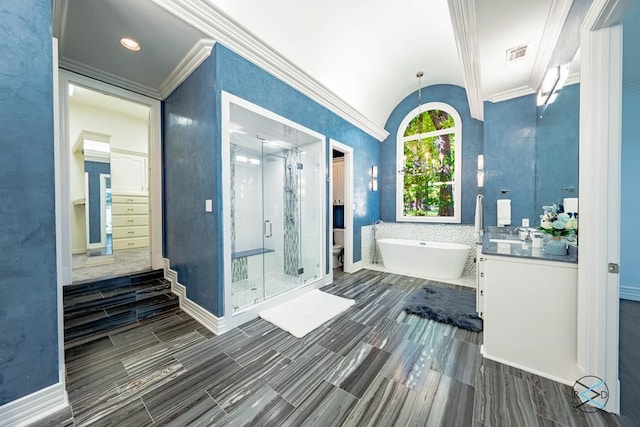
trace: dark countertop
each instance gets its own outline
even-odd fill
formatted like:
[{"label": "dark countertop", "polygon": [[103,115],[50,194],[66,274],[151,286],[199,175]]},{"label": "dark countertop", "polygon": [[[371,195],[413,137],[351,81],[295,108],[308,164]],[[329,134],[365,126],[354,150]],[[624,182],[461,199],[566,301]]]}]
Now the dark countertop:
[{"label": "dark countertop", "polygon": [[544,251],[544,246],[539,248],[534,248],[530,241],[521,241],[521,243],[502,243],[493,240],[502,240],[515,241],[519,240],[518,233],[514,228],[507,228],[487,227],[484,232],[482,240],[482,254],[489,255],[501,256],[562,262],[573,263],[578,263],[578,247],[569,245],[569,254],[565,256],[547,255]]}]

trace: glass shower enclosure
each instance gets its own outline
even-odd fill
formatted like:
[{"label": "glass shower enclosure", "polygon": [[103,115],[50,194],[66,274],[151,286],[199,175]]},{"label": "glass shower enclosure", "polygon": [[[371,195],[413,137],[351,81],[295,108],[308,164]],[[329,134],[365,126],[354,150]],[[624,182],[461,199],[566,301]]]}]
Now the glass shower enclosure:
[{"label": "glass shower enclosure", "polygon": [[[319,230],[321,226],[321,210],[318,191],[319,181],[323,175],[320,171],[320,145],[318,141],[309,143],[292,129],[252,117],[249,121],[253,127],[263,127],[251,136],[237,132],[231,134],[230,150],[231,256],[231,280],[233,313],[239,312],[259,303],[315,280],[321,276],[321,242]],[[253,113],[236,107],[231,110],[231,118],[243,122]]]}]

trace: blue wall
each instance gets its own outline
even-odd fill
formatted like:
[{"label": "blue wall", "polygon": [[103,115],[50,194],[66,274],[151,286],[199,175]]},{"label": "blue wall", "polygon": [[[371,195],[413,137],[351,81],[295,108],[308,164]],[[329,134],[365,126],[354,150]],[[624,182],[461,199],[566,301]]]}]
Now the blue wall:
[{"label": "blue wall", "polygon": [[637,225],[636,215],[640,210],[640,203],[637,186],[640,181],[640,169],[637,164],[640,157],[640,119],[640,59],[637,46],[640,33],[640,2],[636,1],[626,14],[623,24],[623,77],[622,122],[621,170],[621,215],[620,258],[620,294],[622,298],[640,301],[640,263],[638,263],[638,242],[640,238],[640,229]]},{"label": "blue wall", "polygon": [[[539,216],[542,212],[542,206],[554,203],[561,204],[564,197],[578,197],[579,145],[579,98],[580,84],[576,84],[563,87],[555,102],[549,105],[541,116],[538,116],[536,131],[536,189],[535,206],[537,213],[534,224],[539,225]],[[563,190],[565,188],[573,188],[573,191]]]},{"label": "blue wall", "polygon": [[[455,108],[461,117],[463,126],[462,193],[462,208],[461,223],[466,224],[473,224],[474,220],[476,195],[482,190],[477,187],[477,156],[482,153],[483,143],[483,123],[471,118],[465,89],[457,86],[449,85],[435,85],[422,89],[422,103],[435,102],[444,102]],[[397,171],[396,150],[396,136],[401,122],[409,112],[418,106],[418,92],[416,91],[401,101],[391,114],[385,126],[390,135],[380,147],[380,162],[379,179],[381,220],[392,222],[396,220],[396,176]]]},{"label": "blue wall", "polygon": [[[569,85],[560,91],[557,100],[541,113],[536,106],[536,95],[529,95],[497,103],[485,102],[484,148],[485,162],[485,225],[496,225],[496,199],[501,198],[512,199],[511,226],[520,226],[522,218],[528,218],[532,227],[539,225],[542,206],[562,202],[562,197],[578,197],[579,138],[579,85]],[[564,187],[573,187],[575,192],[563,192]],[[501,190],[509,190],[504,196]]]},{"label": "blue wall", "polygon": [[3,294],[0,300],[0,406],[59,382],[58,359],[55,212],[53,121],[53,94],[51,28],[51,2],[38,0],[13,0],[2,2],[0,9],[0,120],[2,126],[0,136],[0,234],[0,284]]},{"label": "blue wall", "polygon": [[[219,159],[219,125],[215,87],[216,77],[215,52],[163,102],[163,131],[164,235],[165,255],[171,262],[171,268],[177,271],[180,282],[186,286],[187,297],[209,311],[219,316],[223,314],[222,294],[217,291],[221,288],[223,270],[219,259],[222,253],[221,238],[221,189],[218,181],[221,167]],[[212,199],[214,203],[213,213],[205,212],[205,199]]]},{"label": "blue wall", "polygon": [[622,117],[621,203],[621,223],[620,260],[620,277],[621,295],[625,298],[640,300],[640,265],[638,261],[638,241],[640,241],[640,229],[637,224],[636,216],[640,209],[640,198],[638,198],[638,184],[640,180],[640,169],[638,165],[640,158],[640,119],[640,87],[632,91],[623,91]]},{"label": "blue wall", "polygon": [[84,161],[84,170],[88,175],[88,180],[89,221],[89,243],[101,243],[101,195],[100,174],[110,174],[110,164],[101,162],[89,161]]},{"label": "blue wall", "polygon": [[[536,162],[535,152],[536,138],[536,111],[535,94],[496,103],[485,102],[484,107],[485,120],[484,125],[485,201],[484,218],[485,225],[497,225],[496,200],[502,198],[511,199],[511,225],[519,226],[522,218],[529,218],[534,226],[533,218],[539,216],[539,210],[535,205],[535,184]],[[509,191],[502,195],[503,190]]]},{"label": "blue wall", "polygon": [[[360,227],[371,223],[379,218],[379,193],[368,190],[370,166],[378,164],[379,142],[370,136],[258,67],[217,43],[209,58],[166,100],[163,107],[164,129],[163,141],[165,202],[164,211],[165,254],[179,275],[180,282],[186,286],[188,297],[218,316],[224,315],[223,296],[222,209],[222,199],[220,156],[221,138],[219,125],[221,118],[220,107],[220,94],[222,90],[247,100],[306,127],[354,148],[354,245],[353,258],[355,263],[361,259]],[[204,213],[204,201],[208,198],[214,200],[214,215]],[[325,267],[329,269],[330,257],[327,253]],[[329,249],[330,232],[326,237]],[[188,122],[180,117],[192,119]]]}]

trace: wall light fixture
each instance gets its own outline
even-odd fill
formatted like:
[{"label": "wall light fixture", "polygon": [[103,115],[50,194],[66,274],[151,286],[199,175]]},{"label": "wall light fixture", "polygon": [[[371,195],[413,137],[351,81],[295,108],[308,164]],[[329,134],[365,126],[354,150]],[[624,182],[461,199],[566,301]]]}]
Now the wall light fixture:
[{"label": "wall light fixture", "polygon": [[371,179],[370,186],[371,191],[377,192],[378,188],[378,179],[377,181],[378,173],[378,167],[374,165],[370,167],[370,175]]},{"label": "wall light fixture", "polygon": [[483,187],[484,185],[484,158],[483,154],[479,154],[477,160],[477,186],[479,187]]},{"label": "wall light fixture", "polygon": [[564,85],[569,73],[569,64],[550,68],[546,73],[537,95],[537,106],[545,106],[554,102],[557,97],[559,91]]}]

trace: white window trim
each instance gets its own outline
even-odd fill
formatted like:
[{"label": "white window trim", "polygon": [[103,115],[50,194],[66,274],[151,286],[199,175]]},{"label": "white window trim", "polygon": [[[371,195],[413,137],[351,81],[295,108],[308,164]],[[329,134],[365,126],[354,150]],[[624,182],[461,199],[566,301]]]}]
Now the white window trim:
[{"label": "white window trim", "polygon": [[[449,223],[461,223],[462,167],[462,122],[459,114],[451,105],[440,102],[430,102],[417,107],[407,114],[401,123],[398,129],[396,139],[396,160],[397,164],[396,179],[396,221],[401,222]],[[455,182],[453,194],[454,200],[454,215],[449,217],[427,217],[405,216],[403,208],[404,179],[402,171],[404,167],[404,144],[405,140],[410,140],[417,139],[424,134],[410,136],[405,138],[404,133],[411,120],[421,113],[430,110],[438,110],[445,111],[453,117],[455,122],[455,126],[444,130],[428,133],[432,136],[439,134],[444,134],[455,133],[455,165],[454,178]]]}]

